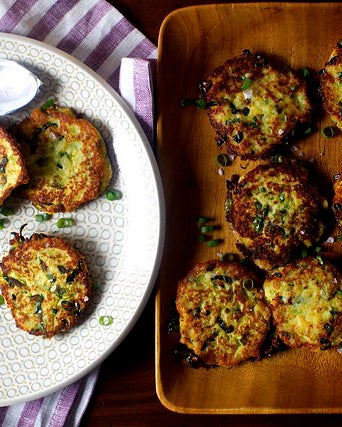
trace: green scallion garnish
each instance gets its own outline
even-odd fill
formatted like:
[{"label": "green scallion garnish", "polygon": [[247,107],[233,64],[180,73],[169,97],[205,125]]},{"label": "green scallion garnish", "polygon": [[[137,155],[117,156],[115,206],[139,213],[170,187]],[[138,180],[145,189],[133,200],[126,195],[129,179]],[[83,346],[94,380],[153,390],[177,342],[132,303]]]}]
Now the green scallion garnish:
[{"label": "green scallion garnish", "polygon": [[194,106],[201,109],[205,109],[210,107],[213,106],[217,105],[217,102],[212,100],[207,102],[204,98],[195,99],[191,98],[187,99],[183,99],[180,103],[181,107],[192,106]]},{"label": "green scallion garnish", "polygon": [[324,264],[324,262],[321,256],[320,255],[316,255],[316,258],[319,264],[322,265]]},{"label": "green scallion garnish", "polygon": [[254,288],[254,283],[253,279],[249,278],[243,281],[243,288],[247,290],[250,290]]},{"label": "green scallion garnish", "polygon": [[311,135],[312,133],[312,127],[308,127],[303,131],[305,132],[303,132],[305,136]]},{"label": "green scallion garnish", "polygon": [[211,239],[213,240],[209,240],[207,243],[207,246],[210,247],[214,247],[221,243],[222,241],[222,239]]},{"label": "green scallion garnish", "polygon": [[203,234],[216,230],[217,230],[221,227],[217,225],[206,225],[201,227],[200,228],[200,232]]},{"label": "green scallion garnish", "polygon": [[254,81],[249,78],[243,78],[243,83],[241,89],[244,91],[250,88],[253,82]]},{"label": "green scallion garnish", "polygon": [[205,224],[210,221],[210,218],[209,217],[201,216],[199,217],[197,222],[200,227],[202,225]]},{"label": "green scallion garnish", "polygon": [[109,189],[111,190],[107,190],[106,195],[107,200],[111,201],[120,200],[122,197],[122,192],[120,190],[114,189]]},{"label": "green scallion garnish", "polygon": [[304,77],[308,77],[310,75],[310,71],[306,68],[303,68],[302,71],[302,76]]},{"label": "green scallion garnish", "polygon": [[113,322],[113,317],[108,315],[104,315],[99,318],[99,324],[102,326],[108,326],[112,324]]},{"label": "green scallion garnish", "polygon": [[0,229],[4,229],[5,227],[4,220],[2,219],[0,219]]},{"label": "green scallion garnish", "polygon": [[5,168],[8,162],[8,158],[5,154],[5,156],[3,156],[0,162],[0,173],[5,173]]},{"label": "green scallion garnish", "polygon": [[236,261],[236,254],[232,253],[226,253],[224,254],[223,254],[221,258],[223,261],[227,261],[231,262]]},{"label": "green scallion garnish", "polygon": [[45,111],[49,108],[53,106],[55,104],[56,100],[55,98],[52,98],[47,101],[47,102],[42,105],[40,109],[44,112]]},{"label": "green scallion garnish", "polygon": [[35,220],[38,222],[43,222],[51,219],[52,217],[52,215],[47,213],[44,213],[40,214],[36,214],[35,216]]},{"label": "green scallion garnish", "polygon": [[73,219],[71,218],[59,218],[56,224],[58,228],[60,228],[71,227],[73,224]]},{"label": "green scallion garnish", "polygon": [[231,164],[231,160],[228,155],[224,154],[218,154],[216,158],[217,163],[221,166],[224,167],[229,166],[227,165]]},{"label": "green scallion garnish", "polygon": [[335,131],[333,127],[332,126],[329,126],[325,127],[322,131],[323,136],[325,136],[327,138],[331,138],[335,136]]},{"label": "green scallion garnish", "polygon": [[7,206],[3,206],[0,208],[0,212],[2,215],[7,217],[8,216],[13,215],[14,211],[13,208]]},{"label": "green scallion garnish", "polygon": [[301,257],[303,258],[308,256],[308,250],[306,249],[302,249],[301,253]]},{"label": "green scallion garnish", "polygon": [[5,302],[4,298],[1,294],[0,296],[0,305],[3,305]]}]

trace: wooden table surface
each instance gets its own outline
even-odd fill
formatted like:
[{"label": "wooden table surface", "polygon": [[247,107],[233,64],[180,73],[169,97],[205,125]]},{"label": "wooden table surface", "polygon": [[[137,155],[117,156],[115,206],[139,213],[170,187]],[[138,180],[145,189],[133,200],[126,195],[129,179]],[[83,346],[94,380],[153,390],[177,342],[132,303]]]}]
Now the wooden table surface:
[{"label": "wooden table surface", "polygon": [[[128,336],[118,348],[112,353],[102,365],[99,379],[92,398],[83,419],[81,427],[92,426],[117,426],[121,427],[130,426],[166,427],[171,426],[189,426],[206,427],[212,423],[217,427],[223,426],[238,427],[249,427],[253,426],[266,427],[276,426],[281,427],[290,425],[294,427],[319,426],[342,426],[342,415],[269,415],[265,416],[217,415],[190,415],[173,413],[165,408],[159,401],[155,391],[154,346],[154,300],[155,294],[153,293],[142,315]],[[138,29],[157,45],[160,26],[164,18],[172,11],[178,8],[198,4],[219,3],[219,1],[191,0],[110,0],[109,2],[119,10]]]}]

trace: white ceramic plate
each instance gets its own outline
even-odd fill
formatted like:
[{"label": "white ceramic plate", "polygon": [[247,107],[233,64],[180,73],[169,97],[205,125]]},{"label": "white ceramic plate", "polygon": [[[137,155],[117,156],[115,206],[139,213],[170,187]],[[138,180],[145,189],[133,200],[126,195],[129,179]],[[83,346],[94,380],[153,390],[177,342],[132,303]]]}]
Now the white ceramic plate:
[{"label": "white ceramic plate", "polygon": [[[1,33],[0,38],[0,57],[19,61],[37,75],[43,83],[39,94],[33,102],[19,112],[0,118],[0,124],[6,127],[21,120],[33,108],[41,105],[53,96],[60,105],[67,105],[84,114],[99,130],[106,141],[113,168],[115,172],[110,187],[119,189],[123,195],[121,200],[110,202],[103,196],[68,215],[55,214],[50,221],[39,223],[35,220],[36,209],[28,201],[11,198],[5,204],[14,207],[15,213],[7,219],[7,225],[0,233],[0,256],[7,250],[11,232],[18,231],[22,224],[27,223],[24,233],[25,237],[36,232],[57,234],[73,242],[86,255],[91,273],[97,286],[91,306],[80,324],[67,333],[58,335],[50,339],[36,337],[17,329],[9,310],[5,305],[0,305],[0,407],[45,396],[75,381],[93,369],[113,351],[128,333],[143,309],[153,287],[159,267],[164,237],[164,208],[162,188],[159,172],[150,146],[134,116],[125,104],[109,85],[83,64],[63,52],[39,42],[24,37]],[[58,229],[55,222],[61,216],[74,218],[74,227]],[[113,324],[103,327],[99,322],[100,316],[112,316]]]}]

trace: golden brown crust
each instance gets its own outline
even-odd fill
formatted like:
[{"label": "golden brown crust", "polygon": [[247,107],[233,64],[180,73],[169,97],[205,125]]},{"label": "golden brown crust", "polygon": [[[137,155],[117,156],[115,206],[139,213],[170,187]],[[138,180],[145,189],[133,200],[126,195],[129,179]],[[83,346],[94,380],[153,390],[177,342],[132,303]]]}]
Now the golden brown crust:
[{"label": "golden brown crust", "polygon": [[332,119],[341,130],[342,128],[342,49],[341,42],[339,42],[333,51],[329,59],[320,73],[320,92],[322,96],[324,109],[328,112]]},{"label": "golden brown crust", "polygon": [[80,315],[88,305],[91,294],[91,282],[85,258],[82,254],[64,239],[54,236],[49,236],[35,233],[29,238],[23,238],[21,234],[16,234],[11,241],[11,248],[8,254],[2,258],[1,268],[0,287],[3,295],[19,328],[24,330],[31,334],[51,337],[60,332],[69,330],[77,322]]},{"label": "golden brown crust", "polygon": [[272,313],[277,333],[282,340],[289,346],[293,348],[306,347],[313,349],[322,349],[341,345],[342,339],[342,277],[340,272],[329,262],[311,257],[307,257],[288,264],[273,271],[264,282],[265,295],[267,300],[272,305]]},{"label": "golden brown crust", "polygon": [[37,108],[16,128],[17,137],[24,155],[30,177],[30,184],[23,190],[22,195],[30,200],[39,209],[48,213],[73,211],[83,204],[97,198],[108,184],[112,174],[111,166],[108,158],[104,141],[95,127],[87,120],[76,117],[70,109],[54,106],[44,110]]},{"label": "golden brown crust", "polygon": [[11,194],[14,189],[23,184],[27,183],[29,179],[23,157],[16,141],[13,136],[0,127],[0,205],[2,205],[5,199]]},{"label": "golden brown crust", "polygon": [[203,95],[207,104],[207,110],[210,122],[216,132],[216,138],[219,145],[226,144],[228,151],[232,154],[240,156],[244,159],[251,158],[265,157],[290,134],[294,131],[298,123],[304,123],[310,120],[311,109],[305,81],[289,69],[279,70],[272,66],[261,56],[246,50],[240,55],[227,61],[210,75],[203,84],[204,91]]},{"label": "golden brown crust", "polygon": [[340,176],[335,180],[333,184],[334,195],[333,196],[333,201],[332,205],[335,216],[338,221],[342,221],[342,176]]},{"label": "golden brown crust", "polygon": [[178,285],[176,304],[180,317],[180,323],[181,343],[186,345],[190,349],[207,365],[232,366],[260,356],[260,350],[269,328],[270,311],[263,299],[263,290],[258,288],[259,280],[254,273],[241,264],[236,262],[209,261],[195,266]]},{"label": "golden brown crust", "polygon": [[306,169],[297,162],[285,162],[277,163],[271,162],[266,164],[261,164],[240,178],[237,183],[229,183],[226,206],[227,218],[239,238],[238,247],[247,257],[251,257],[259,267],[267,269],[287,263],[291,258],[295,249],[302,245],[308,247],[315,243],[321,235],[322,229],[320,220],[321,208],[321,201],[316,188],[309,184],[308,173]]}]

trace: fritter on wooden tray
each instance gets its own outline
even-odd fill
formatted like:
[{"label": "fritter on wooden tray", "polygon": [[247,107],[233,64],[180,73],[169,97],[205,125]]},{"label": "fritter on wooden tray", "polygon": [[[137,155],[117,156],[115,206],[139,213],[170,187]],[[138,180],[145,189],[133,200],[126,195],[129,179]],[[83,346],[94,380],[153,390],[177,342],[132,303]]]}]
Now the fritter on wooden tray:
[{"label": "fritter on wooden tray", "polygon": [[178,285],[176,305],[180,318],[180,325],[181,343],[186,345],[190,349],[207,365],[224,366],[233,366],[248,360],[258,358],[267,333],[269,329],[270,309],[264,301],[264,294],[257,277],[245,266],[237,262],[208,261],[208,262],[196,265]]},{"label": "fritter on wooden tray", "polygon": [[281,70],[272,65],[263,57],[248,50],[244,50],[241,55],[227,61],[208,76],[202,85],[204,98],[206,102],[209,119],[216,133],[216,139],[219,146],[226,145],[229,152],[244,159],[266,156],[278,145],[294,132],[298,124],[310,122],[311,108],[307,92],[306,82],[292,70],[288,68]]},{"label": "fritter on wooden tray", "polygon": [[324,109],[327,111],[338,128],[342,129],[342,41],[338,42],[325,66],[320,73],[320,90],[323,100]]},{"label": "fritter on wooden tray", "polygon": [[271,162],[257,166],[235,181],[229,181],[226,205],[226,216],[238,238],[237,248],[246,256],[252,259],[259,267],[267,270],[275,266],[287,264],[296,249],[302,246],[309,247],[316,243],[321,236],[323,231],[322,215],[323,203],[315,186],[309,183],[309,176],[307,170],[297,162],[283,161],[285,162]]},{"label": "fritter on wooden tray", "polygon": [[340,175],[333,183],[333,188],[334,192],[333,196],[332,207],[336,218],[340,223],[342,220],[342,176]]},{"label": "fritter on wooden tray", "polygon": [[295,261],[272,271],[264,283],[265,297],[272,307],[272,313],[277,333],[282,340],[289,346],[294,348],[307,347],[314,349],[323,349],[341,345],[342,341],[342,275],[332,264],[325,260],[307,257]]}]

